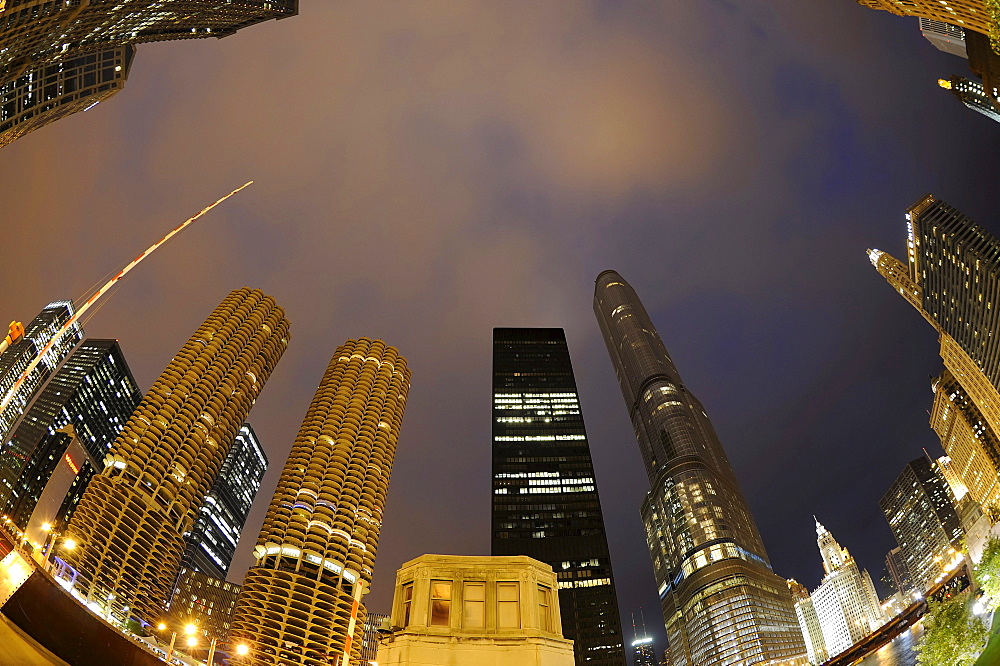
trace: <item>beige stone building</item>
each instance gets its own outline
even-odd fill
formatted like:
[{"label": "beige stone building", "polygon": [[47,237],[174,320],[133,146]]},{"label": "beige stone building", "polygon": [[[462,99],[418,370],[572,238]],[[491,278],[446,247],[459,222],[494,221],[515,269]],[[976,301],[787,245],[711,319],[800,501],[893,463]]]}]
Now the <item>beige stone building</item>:
[{"label": "beige stone building", "polygon": [[382,640],[378,650],[377,666],[574,666],[573,642],[563,638],[558,603],[558,583],[550,566],[526,556],[506,556],[502,557],[425,555],[406,563],[397,573],[392,612],[390,616],[391,634]]}]

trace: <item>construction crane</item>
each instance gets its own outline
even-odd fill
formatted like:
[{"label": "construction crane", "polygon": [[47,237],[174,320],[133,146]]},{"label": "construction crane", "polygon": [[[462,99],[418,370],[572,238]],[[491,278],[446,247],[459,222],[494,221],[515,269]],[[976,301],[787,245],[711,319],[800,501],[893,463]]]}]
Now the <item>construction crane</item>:
[{"label": "construction crane", "polygon": [[19,341],[25,334],[25,330],[23,325],[21,322],[13,321],[9,324],[9,330],[8,334],[0,343],[0,354],[7,350],[11,345]]},{"label": "construction crane", "polygon": [[[78,310],[74,313],[39,351],[0,401],[0,414],[6,409],[21,386],[41,360],[99,299],[143,260],[178,233],[226,200],[251,185],[253,181],[248,182],[219,199],[189,218],[130,262],[112,278],[90,296]],[[0,346],[0,353],[24,335],[24,327],[17,322],[12,322],[9,335]]]}]

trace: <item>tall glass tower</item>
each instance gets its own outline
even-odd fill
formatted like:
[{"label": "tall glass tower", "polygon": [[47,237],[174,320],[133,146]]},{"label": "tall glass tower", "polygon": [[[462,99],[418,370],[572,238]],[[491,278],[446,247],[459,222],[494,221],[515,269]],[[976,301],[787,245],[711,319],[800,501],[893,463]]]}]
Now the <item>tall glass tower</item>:
[{"label": "tall glass tower", "polygon": [[607,270],[597,277],[594,308],[633,424],[651,487],[643,504],[642,512],[669,640],[668,650],[674,666],[721,666],[725,664],[805,664],[806,650],[786,582],[772,571],[753,517],[724,451],[701,403],[688,391],[635,291],[617,272]]},{"label": "tall glass tower", "polygon": [[611,562],[590,452],[568,348],[562,328],[495,328],[493,350],[493,437],[492,554],[497,556],[526,555],[552,565],[559,581],[559,599],[564,637],[573,640],[577,666],[624,666],[625,657]]},{"label": "tall glass tower", "polygon": [[91,480],[70,521],[67,532],[78,545],[63,557],[78,573],[77,590],[119,622],[135,616],[148,621],[157,620],[165,607],[185,546],[184,535],[194,527],[198,512],[252,406],[288,344],[290,324],[271,296],[245,287],[230,293],[177,353],[137,407],[104,461],[104,469]]},{"label": "tall glass tower", "polygon": [[339,666],[357,663],[361,656],[366,611],[360,600],[370,587],[389,479],[412,375],[403,356],[382,341],[363,338],[346,342],[335,351],[306,414],[281,475],[254,549],[255,562],[247,574],[231,622],[230,642],[250,648],[243,662],[248,666],[329,664]]},{"label": "tall glass tower", "polygon": [[254,431],[249,423],[244,423],[240,429],[215,481],[199,511],[199,516],[194,527],[186,538],[187,546],[182,557],[181,566],[186,569],[194,569],[214,578],[225,579],[234,556],[239,537],[245,524],[253,502],[267,468],[268,460]]}]

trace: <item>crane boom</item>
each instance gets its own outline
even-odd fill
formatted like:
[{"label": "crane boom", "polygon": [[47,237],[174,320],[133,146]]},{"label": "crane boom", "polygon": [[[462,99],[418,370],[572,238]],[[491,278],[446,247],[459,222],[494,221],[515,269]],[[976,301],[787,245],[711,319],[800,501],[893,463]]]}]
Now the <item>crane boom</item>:
[{"label": "crane boom", "polygon": [[[127,264],[124,268],[90,296],[84,303],[53,336],[28,365],[5,395],[0,403],[0,412],[6,409],[16,392],[40,361],[73,325],[77,323],[86,312],[105,294],[143,260],[177,234],[224,201],[238,193],[253,183],[252,179],[240,187],[225,195],[186,220]],[[24,327],[20,328],[22,336]]]}]

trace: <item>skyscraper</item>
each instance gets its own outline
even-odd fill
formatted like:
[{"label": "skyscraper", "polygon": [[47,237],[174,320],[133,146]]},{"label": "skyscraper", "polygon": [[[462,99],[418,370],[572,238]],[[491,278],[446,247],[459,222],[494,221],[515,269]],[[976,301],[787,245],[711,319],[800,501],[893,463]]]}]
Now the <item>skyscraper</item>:
[{"label": "skyscraper", "polygon": [[991,36],[997,36],[997,28],[992,19],[985,0],[908,0],[902,3],[896,0],[857,0],[858,3],[871,9],[882,10],[901,16],[914,16],[962,27],[967,32],[972,31]]},{"label": "skyscraper", "polygon": [[905,558],[900,547],[897,546],[889,551],[886,556],[885,564],[886,570],[891,579],[894,588],[896,592],[905,594],[909,592],[913,587]]},{"label": "skyscraper", "polygon": [[826,649],[826,643],[814,604],[806,588],[793,579],[787,581],[793,599],[796,616],[806,644],[808,660],[810,664],[820,664],[826,661],[828,657]]},{"label": "skyscraper", "polygon": [[34,0],[7,0],[0,25],[0,43],[11,46],[0,51],[0,81],[15,78],[43,64],[61,60],[66,52],[96,51],[136,43],[166,40],[229,36],[240,29],[263,21],[288,17],[297,14],[298,0],[241,0],[238,4],[228,0],[122,0],[111,5],[107,3],[83,3],[47,2],[40,4]]},{"label": "skyscraper", "polygon": [[[98,466],[103,468],[103,460],[140,401],[142,397],[117,341],[86,339],[51,378],[35,400],[0,456],[0,513],[9,516],[20,529],[25,530],[55,468],[66,455],[84,477],[84,485]],[[59,431],[70,425],[85,451],[74,461],[67,451],[69,440]],[[54,522],[59,506],[50,508],[38,522]]]},{"label": "skyscraper", "polygon": [[[74,312],[72,301],[56,301],[46,306],[25,329],[25,336],[0,355],[0,401],[12,390],[21,375],[38,353],[48,344],[59,329],[67,322]],[[49,351],[18,388],[7,406],[0,414],[0,445],[5,445],[14,426],[27,409],[28,404],[37,393],[43,383],[83,338],[82,328],[75,324]]]},{"label": "skyscraper", "polygon": [[701,403],[684,385],[655,328],[634,290],[617,272],[607,270],[597,277],[594,308],[630,414],[651,487],[641,508],[667,630],[670,656],[676,666],[707,666],[738,663],[806,663],[806,650],[785,580],[773,573],[749,508],[724,451]]},{"label": "skyscraper", "polygon": [[920,33],[932,44],[941,51],[964,58],[968,58],[965,35],[965,31],[960,27],[942,21],[925,18],[919,18]]},{"label": "skyscraper", "polygon": [[0,148],[30,132],[80,111],[85,111],[116,94],[124,87],[134,55],[134,47],[128,45],[64,57],[58,61],[45,64],[25,72],[16,78],[0,83]]},{"label": "skyscraper", "polygon": [[956,209],[927,194],[907,210],[907,264],[878,249],[868,250],[870,260],[879,272],[939,333],[940,352],[946,371],[934,382],[935,400],[930,424],[941,438],[941,443],[974,500],[985,507],[997,504],[1000,498],[997,480],[1000,469],[1000,362],[1000,342],[993,333],[1000,325],[1000,316],[992,304],[1000,290],[1000,241]]},{"label": "skyscraper", "polygon": [[249,423],[244,423],[240,429],[216,479],[199,510],[198,518],[186,541],[187,545],[182,556],[181,567],[195,570],[217,579],[225,579],[232,561],[239,538],[267,467],[268,461],[255,433]]},{"label": "skyscraper", "polygon": [[158,618],[168,599],[185,545],[184,536],[195,524],[200,508],[253,404],[289,342],[289,323],[273,299],[260,291],[243,288],[229,294],[174,357],[141,402],[104,460],[105,468],[91,480],[70,522],[68,533],[79,544],[64,557],[78,571],[77,590],[120,622],[134,615],[148,621]]},{"label": "skyscraper", "polygon": [[233,618],[230,642],[249,646],[246,666],[282,664],[347,666],[348,660],[359,660],[366,611],[360,599],[370,586],[388,484],[410,383],[410,373],[405,359],[384,342],[363,338],[346,342],[335,351],[301,425],[268,510],[254,553],[255,562],[246,576]]},{"label": "skyscraper", "polygon": [[953,76],[948,79],[939,79],[938,83],[940,87],[951,91],[954,96],[969,108],[995,121],[1000,122],[1000,91],[996,88],[986,88],[983,83],[959,76]]},{"label": "skyscraper", "polygon": [[880,506],[899,545],[913,587],[922,592],[928,590],[943,572],[943,568],[955,556],[964,533],[960,518],[955,507],[954,496],[943,476],[935,469],[935,465],[924,456],[909,462],[880,501]]},{"label": "skyscraper", "polygon": [[492,554],[497,556],[526,555],[552,565],[559,581],[559,599],[564,637],[573,640],[577,666],[624,666],[625,657],[611,562],[591,456],[565,334],[560,328],[495,328],[493,336],[493,373]]},{"label": "skyscraper", "polygon": [[810,595],[823,635],[826,650],[829,658],[840,654],[879,628],[885,621],[871,577],[866,570],[860,570],[847,549],[841,547],[830,532],[816,520],[817,543],[821,553],[825,575],[819,587]]}]

